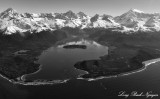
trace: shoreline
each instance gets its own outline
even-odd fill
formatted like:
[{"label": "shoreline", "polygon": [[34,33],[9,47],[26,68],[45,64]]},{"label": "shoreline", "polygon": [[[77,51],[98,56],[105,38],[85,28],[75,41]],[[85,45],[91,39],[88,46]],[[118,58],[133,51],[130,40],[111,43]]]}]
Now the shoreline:
[{"label": "shoreline", "polygon": [[[116,79],[116,77],[125,76],[131,75],[131,74],[140,72],[145,70],[146,69],[144,65],[143,67],[138,70],[130,71],[131,72],[121,73],[116,75],[106,76],[102,76],[95,78],[86,78],[80,77],[76,79],[81,79],[89,81],[95,81],[107,78],[111,78],[115,77]],[[80,76],[81,76],[81,75],[80,74]]]},{"label": "shoreline", "polygon": [[38,70],[34,72],[29,74],[25,74],[20,77],[19,78],[23,81],[27,80],[25,78],[26,76],[35,74],[42,70],[42,65],[40,65]]},{"label": "shoreline", "polygon": [[66,79],[64,80],[35,80],[31,82],[22,82],[24,81],[20,82],[13,82],[14,84],[18,84],[28,86],[26,85],[35,86],[46,85],[50,85],[61,84],[66,83],[71,79]]},{"label": "shoreline", "polygon": [[[25,76],[37,73],[38,72],[42,69],[42,65],[40,65],[39,70],[36,71],[36,72],[29,74],[25,74],[22,76],[17,78],[18,81],[13,80],[6,77],[1,74],[0,75],[1,77],[5,79],[14,84],[27,85],[31,85],[35,86],[40,85],[50,85],[59,84],[66,83],[71,79],[57,80],[47,80],[43,79],[37,80],[33,80],[33,82],[25,82],[26,78],[25,80]],[[157,59],[153,59],[146,61],[142,62],[143,66],[143,67],[137,70],[134,70],[129,72],[121,73],[116,75],[108,76],[101,76],[97,78],[84,78],[80,77],[81,75],[85,75],[84,74],[78,75],[79,76],[75,79],[80,80],[95,81],[107,78],[111,78],[115,77],[126,76],[136,73],[146,70],[148,66],[155,63],[160,62],[160,58],[155,58]],[[87,71],[75,68],[75,69],[83,71],[87,74],[89,73]],[[21,80],[18,80],[19,79]]]},{"label": "shoreline", "polygon": [[[107,78],[111,78],[115,77],[126,76],[136,73],[141,72],[147,69],[148,66],[155,63],[160,62],[160,58],[155,58],[157,59],[153,59],[146,61],[142,62],[143,66],[144,67],[137,69],[139,70],[128,71],[130,72],[121,73],[116,75],[108,76],[102,76],[95,78],[86,78],[80,77],[82,75],[79,75],[79,78],[76,79],[80,79],[90,81],[95,81]],[[87,74],[90,74],[87,72],[86,70]]]}]

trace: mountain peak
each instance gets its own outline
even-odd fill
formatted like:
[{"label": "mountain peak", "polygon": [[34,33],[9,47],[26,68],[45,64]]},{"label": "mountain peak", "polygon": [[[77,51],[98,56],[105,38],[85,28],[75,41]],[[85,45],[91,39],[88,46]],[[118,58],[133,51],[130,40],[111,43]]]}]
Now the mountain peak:
[{"label": "mountain peak", "polygon": [[70,10],[65,13],[63,15],[68,17],[69,18],[77,18],[76,14]]},{"label": "mountain peak", "polygon": [[137,9],[134,9],[132,8],[128,11],[131,12],[135,12],[140,13],[144,13],[144,12]]},{"label": "mountain peak", "polygon": [[97,21],[100,15],[99,14],[95,14],[95,16],[94,16],[89,20],[92,22],[93,22]]},{"label": "mountain peak", "polygon": [[77,13],[81,18],[88,16],[84,13],[80,11],[81,12]]},{"label": "mountain peak", "polygon": [[12,8],[8,8],[8,9],[1,13],[0,16],[1,18],[12,17],[17,16],[18,15],[17,11]]},{"label": "mountain peak", "polygon": [[3,12],[12,13],[17,13],[17,11],[12,8],[9,8]]},{"label": "mountain peak", "polygon": [[65,13],[67,14],[73,14],[75,13],[71,10],[70,10]]},{"label": "mountain peak", "polygon": [[15,10],[13,8],[9,8],[5,11],[10,11]]}]

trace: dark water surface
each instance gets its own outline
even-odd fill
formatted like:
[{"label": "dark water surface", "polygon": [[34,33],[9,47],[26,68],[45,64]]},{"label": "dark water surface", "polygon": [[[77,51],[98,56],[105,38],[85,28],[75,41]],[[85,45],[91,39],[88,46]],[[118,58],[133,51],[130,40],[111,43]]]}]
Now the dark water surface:
[{"label": "dark water surface", "polygon": [[101,45],[93,41],[84,40],[80,40],[82,41],[70,42],[69,42],[64,45],[71,44],[82,44],[87,46],[87,48],[86,49],[76,48],[72,49],[67,49],[63,48],[63,45],[60,45],[54,46],[48,49],[47,51],[43,52],[41,56],[40,57],[39,62],[42,66],[42,67],[41,71],[35,74],[28,76],[27,79],[35,80],[36,79],[44,79],[61,80],[65,79],[76,78],[78,75],[86,73],[85,72],[80,70],[76,70],[74,67],[74,64],[79,61],[88,60],[97,59],[101,56],[106,55],[108,52],[108,47],[104,46]]},{"label": "dark water surface", "polygon": [[[83,80],[72,79],[68,82],[63,84],[49,85],[31,86],[15,85],[0,77],[0,99],[160,99],[160,96],[151,98],[152,97],[146,98],[145,96],[137,97],[127,97],[129,98],[122,97],[118,97],[120,91],[126,91],[126,93],[131,93],[132,91],[136,91],[139,93],[143,92],[144,93],[152,91],[153,94],[157,94],[160,95],[160,62],[158,62],[147,67],[147,69],[141,72],[135,73],[130,75],[118,77],[116,78],[108,78],[90,82]],[[97,43],[93,42],[89,41],[91,42],[84,42],[82,43],[87,45],[87,49],[86,50],[82,49],[63,49],[61,46],[57,47],[58,46],[52,47],[43,53],[40,57],[40,58],[39,62],[42,63],[42,70],[36,74],[30,75],[29,74],[28,79],[63,79],[75,77],[79,75],[80,74],[84,73],[83,71],[75,70],[73,66],[75,62],[87,59],[97,59],[98,57],[106,54],[108,48],[104,46],[98,45]]]}]

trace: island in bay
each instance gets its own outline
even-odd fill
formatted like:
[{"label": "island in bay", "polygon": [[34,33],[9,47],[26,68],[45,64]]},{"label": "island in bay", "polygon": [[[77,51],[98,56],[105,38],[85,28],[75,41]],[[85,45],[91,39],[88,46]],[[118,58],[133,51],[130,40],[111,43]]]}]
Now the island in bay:
[{"label": "island in bay", "polygon": [[86,49],[87,46],[85,45],[66,45],[64,46],[63,47],[63,48],[70,49],[78,48],[85,49]]}]

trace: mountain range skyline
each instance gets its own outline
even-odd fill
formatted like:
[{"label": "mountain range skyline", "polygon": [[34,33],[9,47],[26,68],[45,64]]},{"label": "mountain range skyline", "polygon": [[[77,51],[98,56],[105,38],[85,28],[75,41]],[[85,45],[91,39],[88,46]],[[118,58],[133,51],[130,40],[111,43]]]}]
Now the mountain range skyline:
[{"label": "mountain range skyline", "polygon": [[34,13],[20,13],[11,8],[8,8],[8,9],[0,13],[0,31],[6,34],[21,33],[29,32],[32,33],[38,33],[42,31],[48,31],[48,30],[52,31],[63,28],[68,27],[73,28],[77,28],[82,30],[87,28],[92,29],[97,28],[112,29],[112,31],[116,31],[120,32],[131,33],[140,31],[145,32],[159,32],[160,30],[160,13],[146,13],[142,11],[135,9],[131,9],[128,11],[123,13],[118,16],[114,17],[110,15],[106,14],[101,15],[97,14],[93,16],[87,16],[89,15],[82,12],[76,13],[75,13],[70,10],[64,13],[43,13],[43,12],[38,14]]},{"label": "mountain range skyline", "polygon": [[126,11],[121,13],[121,14],[114,16],[110,14],[106,13],[104,13],[100,14],[96,13],[93,15],[89,15],[89,14],[82,11],[76,12],[74,12],[74,11],[70,9],[71,10],[67,10],[64,12],[41,12],[37,13],[25,12],[21,12],[18,10],[11,7],[7,8],[2,11],[0,11],[0,14],[7,11],[8,10],[9,11],[13,11],[20,14],[28,13],[33,14],[43,14],[41,13],[48,14],[58,14],[56,13],[62,14],[70,12],[75,14],[82,13],[88,16],[93,17],[97,15],[108,15],[114,17],[116,17],[124,14],[125,13],[130,12],[128,11],[132,11],[140,13],[153,14],[160,14],[160,12],[146,12],[142,10],[135,8],[131,8]]},{"label": "mountain range skyline", "polygon": [[147,13],[158,12],[160,12],[159,7],[160,1],[158,0],[120,0],[122,1],[116,0],[97,0],[99,1],[93,0],[79,0],[81,1],[75,0],[36,0],[2,0],[0,6],[0,12],[4,11],[6,7],[7,8],[11,8],[15,9],[21,13],[29,12],[30,13],[38,13],[45,12],[43,13],[56,12],[61,12],[63,13],[69,10],[73,10],[72,11],[77,13],[81,11],[88,14],[88,15],[92,16],[96,14],[101,14],[99,15],[106,13],[113,16],[117,16],[127,11],[132,8],[135,8],[143,11]]}]

